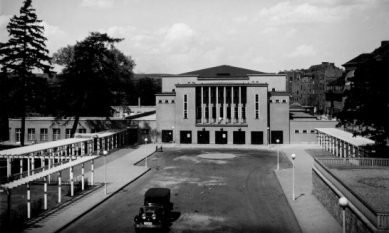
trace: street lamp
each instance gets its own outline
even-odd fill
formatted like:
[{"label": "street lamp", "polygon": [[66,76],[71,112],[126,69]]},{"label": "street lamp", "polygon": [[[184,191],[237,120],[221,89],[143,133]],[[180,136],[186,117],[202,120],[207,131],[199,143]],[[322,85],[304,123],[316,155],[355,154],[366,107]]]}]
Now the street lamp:
[{"label": "street lamp", "polygon": [[107,194],[107,189],[106,174],[106,165],[107,167],[106,162],[106,157],[108,153],[105,149],[103,152],[104,156],[104,178],[105,190],[105,194]]},{"label": "street lamp", "polygon": [[145,139],[145,168],[147,168],[147,143],[148,139],[146,137]]},{"label": "street lamp", "polygon": [[295,196],[294,181],[294,166],[295,168],[294,161],[296,156],[297,155],[293,154],[291,156],[293,160],[293,200],[295,200]]},{"label": "street lamp", "polygon": [[343,221],[343,233],[347,232],[346,231],[345,223],[346,221],[345,210],[348,204],[348,202],[347,198],[343,197],[342,196],[339,200],[339,205],[340,205],[342,209]]},{"label": "street lamp", "polygon": [[277,144],[277,170],[279,170],[279,148],[278,147],[279,139],[276,140]]}]

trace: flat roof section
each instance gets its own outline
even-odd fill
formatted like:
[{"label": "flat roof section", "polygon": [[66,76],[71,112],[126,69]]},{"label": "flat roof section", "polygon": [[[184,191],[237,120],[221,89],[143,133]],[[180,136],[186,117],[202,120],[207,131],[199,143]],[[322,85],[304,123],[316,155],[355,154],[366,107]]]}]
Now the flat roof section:
[{"label": "flat roof section", "polygon": [[362,137],[358,136],[354,137],[353,136],[351,133],[347,132],[334,128],[316,128],[318,131],[329,135],[335,137],[348,143],[355,146],[362,146],[372,144],[376,143],[374,141],[367,138]]}]

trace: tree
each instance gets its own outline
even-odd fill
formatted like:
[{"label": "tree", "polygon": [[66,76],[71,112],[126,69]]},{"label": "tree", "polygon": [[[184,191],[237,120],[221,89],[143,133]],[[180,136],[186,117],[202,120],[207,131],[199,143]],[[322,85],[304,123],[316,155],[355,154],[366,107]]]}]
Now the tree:
[{"label": "tree", "polygon": [[43,35],[44,27],[40,25],[41,20],[38,20],[35,11],[32,7],[31,0],[25,0],[23,5],[20,10],[20,16],[13,16],[7,26],[7,30],[10,38],[8,42],[2,45],[0,49],[1,65],[3,66],[2,71],[5,76],[12,75],[20,80],[20,98],[18,102],[20,102],[20,111],[22,116],[21,135],[21,145],[24,146],[25,125],[26,109],[26,98],[28,97],[26,94],[26,80],[34,76],[35,75],[31,72],[36,68],[41,70],[52,78],[53,73],[51,65],[51,59],[48,55],[48,51],[45,44],[46,39]]},{"label": "tree", "polygon": [[73,137],[78,125],[80,116],[101,116],[108,117],[111,109],[110,106],[114,105],[116,101],[120,102],[124,98],[123,93],[132,76],[132,70],[135,64],[131,57],[127,57],[114,47],[114,44],[122,41],[122,39],[112,38],[105,34],[96,32],[92,32],[87,38],[73,46],[69,46],[61,49],[53,55],[55,63],[66,66],[58,76],[60,93],[59,98],[62,108],[58,114],[58,118],[70,116],[75,118],[71,133],[71,137]]},{"label": "tree", "polygon": [[389,64],[389,59],[384,57],[384,59],[377,60],[373,58],[360,65],[355,71],[350,90],[345,92],[346,99],[344,109],[336,115],[339,120],[338,126],[354,126],[353,136],[365,136],[370,138],[380,145],[385,145],[386,141],[389,137]]},{"label": "tree", "polygon": [[161,87],[154,79],[147,77],[146,77],[139,79],[139,80],[136,86],[136,92],[137,96],[141,98],[141,103],[142,105],[155,106],[155,100],[156,102],[155,94],[156,94],[161,91]]}]

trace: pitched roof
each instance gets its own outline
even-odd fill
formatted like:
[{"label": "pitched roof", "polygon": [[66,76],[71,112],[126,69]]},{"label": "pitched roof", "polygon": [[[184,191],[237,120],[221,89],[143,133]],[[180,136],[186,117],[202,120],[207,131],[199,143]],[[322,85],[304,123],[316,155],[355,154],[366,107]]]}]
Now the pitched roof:
[{"label": "pitched roof", "polygon": [[369,59],[373,57],[374,56],[370,53],[363,53],[361,54],[349,61],[342,65],[342,66],[346,67],[347,66],[352,66],[357,64],[362,63]]},{"label": "pitched roof", "polygon": [[231,76],[233,77],[246,76],[249,74],[267,74],[264,72],[258,71],[242,68],[226,65],[220,65],[222,66],[218,66],[199,70],[198,70],[180,74],[183,75],[197,75],[200,77],[222,77]]}]

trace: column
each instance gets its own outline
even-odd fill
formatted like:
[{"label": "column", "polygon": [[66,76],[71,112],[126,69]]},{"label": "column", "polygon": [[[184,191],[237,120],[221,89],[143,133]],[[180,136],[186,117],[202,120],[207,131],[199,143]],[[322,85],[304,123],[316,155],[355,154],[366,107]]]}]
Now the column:
[{"label": "column", "polygon": [[234,89],[232,85],[231,87],[231,106],[230,104],[231,108],[231,122],[234,123]]},{"label": "column", "polygon": [[208,121],[210,124],[212,119],[212,115],[211,100],[211,88],[209,85],[208,90],[208,94],[209,92],[208,98],[209,96],[208,101],[208,114],[209,112],[208,117]]},{"label": "column", "polygon": [[241,108],[242,110],[241,101],[241,86],[239,86],[238,97],[238,123],[243,123],[242,121],[242,117]]},{"label": "column", "polygon": [[219,123],[219,119],[220,113],[219,108],[218,93],[219,95],[218,90],[218,86],[216,86],[216,97],[215,95],[216,99],[216,114],[215,119],[216,117],[216,122]]},{"label": "column", "polygon": [[44,178],[44,210],[47,210],[47,176],[42,177]]},{"label": "column", "polygon": [[30,176],[30,169],[31,171],[30,164],[30,156],[27,156],[27,176]]},{"label": "column", "polygon": [[30,153],[32,154],[31,163],[31,170],[32,176],[34,174],[35,164],[35,160],[34,153]]},{"label": "column", "polygon": [[84,163],[82,163],[82,172],[81,170],[82,174],[82,190],[84,190],[84,186],[85,188],[84,183]]},{"label": "column", "polygon": [[73,198],[74,194],[74,187],[73,172],[73,166],[71,166],[70,169],[70,176],[71,190],[71,195]]},{"label": "column", "polygon": [[223,96],[224,100],[223,105],[223,117],[224,123],[226,123],[227,115],[227,110],[226,95],[227,91],[226,93],[226,88],[224,85]]},{"label": "column", "polygon": [[203,85],[201,88],[201,95],[200,99],[201,99],[200,105],[201,111],[201,117],[200,115],[201,119],[201,124],[204,124],[204,115],[205,117],[204,112],[204,107],[203,103],[204,101],[203,96],[204,92],[203,88],[204,89]]},{"label": "column", "polygon": [[27,182],[27,218],[30,219],[31,217],[31,210],[30,195],[30,182]]},{"label": "column", "polygon": [[85,142],[81,142],[81,155],[82,157],[85,153]]},{"label": "column", "polygon": [[61,177],[62,171],[59,171],[58,174],[58,203],[61,203],[61,194],[62,196],[61,191]]}]

